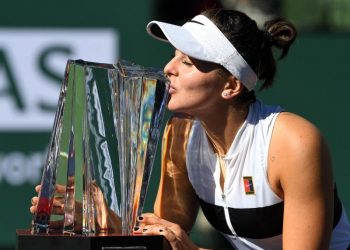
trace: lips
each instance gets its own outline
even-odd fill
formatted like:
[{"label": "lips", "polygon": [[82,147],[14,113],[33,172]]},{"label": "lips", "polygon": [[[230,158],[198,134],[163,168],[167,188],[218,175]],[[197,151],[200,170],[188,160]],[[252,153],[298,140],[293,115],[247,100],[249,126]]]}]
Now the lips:
[{"label": "lips", "polygon": [[169,87],[169,94],[171,94],[175,93],[176,89],[171,85]]}]

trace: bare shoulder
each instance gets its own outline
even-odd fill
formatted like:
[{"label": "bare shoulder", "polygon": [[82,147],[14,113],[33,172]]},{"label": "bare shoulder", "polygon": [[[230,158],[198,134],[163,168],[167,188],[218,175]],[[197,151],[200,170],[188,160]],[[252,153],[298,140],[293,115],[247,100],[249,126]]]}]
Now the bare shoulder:
[{"label": "bare shoulder", "polygon": [[324,139],[320,131],[313,123],[299,115],[293,113],[287,112],[282,112],[278,117],[275,125],[274,132],[274,136],[276,140],[282,139],[285,145],[292,148],[290,148],[291,150],[295,147],[297,149],[320,145],[320,143],[322,144]]},{"label": "bare shoulder", "polygon": [[[324,139],[319,129],[311,122],[299,115],[287,112],[283,112],[277,118],[271,140],[269,151],[269,167],[268,169],[270,181],[275,184],[277,192],[281,194],[278,190],[284,190],[282,194],[286,192],[287,183],[298,181],[308,181],[320,177],[322,172],[326,171],[331,178],[331,162],[328,148]],[[302,183],[297,184],[295,182],[292,186],[297,186]]]}]

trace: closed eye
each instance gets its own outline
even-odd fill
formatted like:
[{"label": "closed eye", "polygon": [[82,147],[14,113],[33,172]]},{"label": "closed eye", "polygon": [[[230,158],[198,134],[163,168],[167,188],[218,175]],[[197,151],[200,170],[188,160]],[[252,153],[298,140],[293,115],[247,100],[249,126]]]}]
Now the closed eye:
[{"label": "closed eye", "polygon": [[192,66],[194,64],[186,60],[183,60],[182,63],[188,66]]}]

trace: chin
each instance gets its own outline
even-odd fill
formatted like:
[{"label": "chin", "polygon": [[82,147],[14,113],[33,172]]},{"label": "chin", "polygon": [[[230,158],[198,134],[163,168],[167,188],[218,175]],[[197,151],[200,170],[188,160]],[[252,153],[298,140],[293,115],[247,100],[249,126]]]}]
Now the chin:
[{"label": "chin", "polygon": [[180,113],[192,116],[194,115],[190,112],[189,112],[185,109],[177,107],[171,106],[170,107],[168,104],[167,109],[170,111],[174,113]]},{"label": "chin", "polygon": [[168,104],[167,107],[168,110],[172,112],[179,112],[178,109]]},{"label": "chin", "polygon": [[172,112],[177,113],[182,113],[193,116],[193,112],[190,112],[194,110],[187,106],[185,106],[184,107],[183,102],[172,102],[171,98],[167,104],[167,109]]},{"label": "chin", "polygon": [[167,103],[167,108],[169,111],[176,112],[176,105],[173,105],[171,98],[172,97],[170,97]]},{"label": "chin", "polygon": [[169,111],[176,112],[181,112],[182,108],[181,109],[181,105],[178,105],[179,103],[174,102],[170,99],[168,103],[167,104],[167,108]]}]

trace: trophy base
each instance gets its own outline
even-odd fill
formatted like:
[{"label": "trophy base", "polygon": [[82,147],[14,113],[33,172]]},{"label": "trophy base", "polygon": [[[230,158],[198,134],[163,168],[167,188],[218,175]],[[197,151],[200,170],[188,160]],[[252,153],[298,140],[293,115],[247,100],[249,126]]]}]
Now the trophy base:
[{"label": "trophy base", "polygon": [[163,236],[146,236],[142,235],[138,236],[111,235],[101,236],[64,235],[54,235],[50,234],[36,235],[31,234],[30,230],[16,230],[17,241],[16,244],[16,250],[89,250],[160,250],[167,249],[168,242],[166,240]]}]

